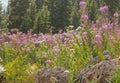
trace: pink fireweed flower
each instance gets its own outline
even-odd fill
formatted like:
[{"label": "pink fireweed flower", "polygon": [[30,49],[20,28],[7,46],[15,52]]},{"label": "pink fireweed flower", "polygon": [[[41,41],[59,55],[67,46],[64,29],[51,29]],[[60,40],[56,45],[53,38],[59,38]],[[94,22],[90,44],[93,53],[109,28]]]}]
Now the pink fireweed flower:
[{"label": "pink fireweed flower", "polygon": [[49,64],[49,66],[52,62],[49,58],[47,61],[46,59],[46,64]]},{"label": "pink fireweed flower", "polygon": [[59,34],[59,37],[60,41],[64,41],[65,36],[63,35],[65,34]]},{"label": "pink fireweed flower", "polygon": [[57,54],[61,51],[60,50],[59,48],[55,48],[54,51],[55,54]]},{"label": "pink fireweed flower", "polygon": [[85,6],[86,4],[86,2],[84,1],[80,1],[79,6]]},{"label": "pink fireweed flower", "polygon": [[113,28],[113,23],[109,24],[109,29],[112,30]]},{"label": "pink fireweed flower", "polygon": [[46,42],[50,42],[52,40],[52,36],[50,35],[45,35],[44,38]]},{"label": "pink fireweed flower", "polygon": [[55,45],[57,43],[56,38],[54,35],[52,38],[52,41]]},{"label": "pink fireweed flower", "polygon": [[114,18],[115,16],[116,18],[120,16],[119,15],[118,12],[115,12],[114,14]]},{"label": "pink fireweed flower", "polygon": [[99,20],[96,20],[96,23],[99,23]]},{"label": "pink fireweed flower", "polygon": [[89,19],[88,18],[88,15],[87,14],[83,14],[82,16],[81,14],[81,18],[85,20]]},{"label": "pink fireweed flower", "polygon": [[47,35],[49,34],[45,35],[40,39],[45,42],[42,42],[48,45],[53,45],[57,43],[55,42],[57,42],[55,37],[52,35]]},{"label": "pink fireweed flower", "polygon": [[108,30],[108,25],[107,24],[103,24],[102,27],[103,30]]},{"label": "pink fireweed flower", "polygon": [[95,37],[95,44],[99,47],[103,46],[102,45],[102,36],[99,34],[98,33]]},{"label": "pink fireweed flower", "polygon": [[82,35],[85,40],[87,40],[87,32],[83,32]]},{"label": "pink fireweed flower", "polygon": [[104,12],[108,11],[108,6],[106,5],[101,7],[100,8],[100,12]]},{"label": "pink fireweed flower", "polygon": [[82,36],[86,37],[84,36],[87,36],[87,32],[83,32],[82,35]]},{"label": "pink fireweed flower", "polygon": [[18,35],[22,35],[24,33],[22,32],[17,32]]},{"label": "pink fireweed flower", "polygon": [[35,37],[37,37],[37,34],[32,35]]},{"label": "pink fireweed flower", "polygon": [[64,31],[61,29],[59,29],[59,33],[62,33]]},{"label": "pink fireweed flower", "polygon": [[11,32],[8,32],[7,35],[11,35]]},{"label": "pink fireweed flower", "polygon": [[97,34],[95,37],[96,40],[101,40],[102,38],[100,34]]},{"label": "pink fireweed flower", "polygon": [[3,39],[3,35],[0,35],[0,39]]}]

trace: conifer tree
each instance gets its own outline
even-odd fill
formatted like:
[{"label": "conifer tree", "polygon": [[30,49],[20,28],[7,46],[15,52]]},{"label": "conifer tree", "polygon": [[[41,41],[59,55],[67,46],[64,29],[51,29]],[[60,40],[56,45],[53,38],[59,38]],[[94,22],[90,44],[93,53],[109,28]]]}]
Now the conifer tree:
[{"label": "conifer tree", "polygon": [[94,21],[98,18],[99,6],[98,8],[97,2],[98,4],[100,3],[95,1],[97,0],[88,0],[87,3],[87,12],[89,16],[89,20]]},{"label": "conifer tree", "polygon": [[72,2],[72,9],[71,20],[71,24],[75,27],[73,28],[77,28],[80,24],[80,14],[79,1],[81,0],[71,0]]},{"label": "conifer tree", "polygon": [[45,33],[49,32],[50,28],[50,13],[48,9],[48,6],[44,5],[42,7],[36,15],[36,18],[34,24],[34,32],[38,33],[43,32],[41,33]]},{"label": "conifer tree", "polygon": [[55,27],[55,32],[56,32],[60,29],[66,30],[65,29],[65,27],[69,25],[70,24],[71,10],[72,12],[71,8],[72,10],[71,5],[71,1],[69,0],[50,0],[49,3],[49,9],[51,13],[51,17],[50,15],[51,19],[51,25]]},{"label": "conifer tree", "polygon": [[29,0],[29,7],[28,7],[26,12],[22,23],[22,27],[24,27],[22,30],[22,31],[27,32],[28,30],[33,28],[35,18],[36,12],[36,7],[35,0]]},{"label": "conifer tree", "polygon": [[16,28],[21,29],[19,30],[24,30],[23,24],[22,26],[25,16],[25,15],[27,12],[27,10],[29,6],[29,0],[11,0],[9,4],[9,15],[8,20],[9,18],[9,23],[8,27],[9,29]]},{"label": "conifer tree", "polygon": [[37,10],[41,9],[44,4],[43,4],[45,0],[36,0],[35,3],[36,1],[36,6]]}]

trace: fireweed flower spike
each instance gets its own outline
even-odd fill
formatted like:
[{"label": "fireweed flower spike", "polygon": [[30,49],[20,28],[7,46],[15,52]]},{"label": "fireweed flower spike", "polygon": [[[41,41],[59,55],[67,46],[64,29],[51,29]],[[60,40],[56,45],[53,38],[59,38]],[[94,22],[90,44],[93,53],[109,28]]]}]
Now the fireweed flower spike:
[{"label": "fireweed flower spike", "polygon": [[118,25],[119,21],[119,16],[118,12],[115,12],[113,16],[114,16],[115,20],[115,24]]},{"label": "fireweed flower spike", "polygon": [[102,27],[103,30],[108,30],[108,25],[107,24],[103,24]]},{"label": "fireweed flower spike", "polygon": [[87,32],[83,32],[82,35],[85,40],[87,40]]},{"label": "fireweed flower spike", "polygon": [[52,62],[49,58],[47,61],[46,59],[46,64],[49,64],[49,66]]},{"label": "fireweed flower spike", "polygon": [[58,54],[60,50],[59,48],[55,48],[54,50],[55,54]]},{"label": "fireweed flower spike", "polygon": [[108,6],[106,5],[101,7],[100,8],[100,12],[103,13],[107,11],[108,11]]},{"label": "fireweed flower spike", "polygon": [[84,1],[80,1],[79,6],[85,6],[86,4],[86,2]]},{"label": "fireweed flower spike", "polygon": [[101,47],[102,45],[102,36],[99,34],[98,33],[95,37],[95,42],[98,47]]},{"label": "fireweed flower spike", "polygon": [[82,16],[81,14],[81,18],[85,20],[89,19],[88,18],[88,15],[87,14],[83,14]]},{"label": "fireweed flower spike", "polygon": [[83,0],[82,1],[81,0],[79,4],[80,8],[81,12],[82,10],[82,14],[86,14],[86,5],[87,3]]},{"label": "fireweed flower spike", "polygon": [[86,37],[87,36],[87,32],[83,32],[82,35],[82,36]]},{"label": "fireweed flower spike", "polygon": [[114,18],[115,16],[116,18],[120,16],[119,15],[118,12],[115,12],[114,14]]}]

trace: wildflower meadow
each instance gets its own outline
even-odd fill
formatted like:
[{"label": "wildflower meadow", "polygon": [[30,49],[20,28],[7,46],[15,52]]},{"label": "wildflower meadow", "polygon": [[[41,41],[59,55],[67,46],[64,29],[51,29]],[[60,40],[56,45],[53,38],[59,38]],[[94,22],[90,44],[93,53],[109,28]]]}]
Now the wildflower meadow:
[{"label": "wildflower meadow", "polygon": [[[36,33],[31,29],[30,29],[25,33],[21,31],[15,31],[15,29],[11,29],[7,31],[0,34],[0,73],[3,73],[3,78],[5,79],[5,83],[35,83],[35,77],[38,71],[43,69],[45,68],[49,68],[57,66],[63,67],[69,71],[66,71],[70,73],[69,78],[69,83],[75,83],[75,79],[74,79],[77,74],[81,72],[81,70],[90,65],[94,65],[99,62],[104,61],[104,57],[103,52],[106,50],[108,50],[111,56],[111,59],[118,58],[119,58],[120,54],[120,33],[119,16],[119,12],[115,11],[112,18],[110,18],[109,13],[109,6],[105,5],[103,5],[98,9],[99,15],[97,19],[93,21],[89,19],[89,16],[87,10],[86,12],[87,5],[87,1],[83,0],[79,2],[80,11],[81,10],[82,11],[80,15],[80,26],[75,29],[69,29],[65,31],[66,30],[59,29],[59,33],[52,33],[52,29],[50,33]],[[113,78],[107,80],[112,81],[109,83],[119,83],[120,81],[120,72],[118,68],[113,74]],[[95,57],[99,57],[99,61],[97,63],[93,60]],[[84,82],[77,82],[80,83],[86,83]],[[89,82],[92,83],[96,83],[94,82]],[[55,83],[57,82],[53,82],[51,83]]]}]

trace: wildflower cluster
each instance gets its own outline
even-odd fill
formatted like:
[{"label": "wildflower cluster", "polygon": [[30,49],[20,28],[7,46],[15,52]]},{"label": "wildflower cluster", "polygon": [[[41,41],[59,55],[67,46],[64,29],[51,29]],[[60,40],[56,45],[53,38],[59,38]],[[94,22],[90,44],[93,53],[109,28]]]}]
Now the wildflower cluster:
[{"label": "wildflower cluster", "polygon": [[[120,55],[120,27],[118,22],[119,16],[118,12],[116,11],[113,16],[114,16],[112,22],[108,16],[108,6],[104,6],[99,9],[101,17],[95,21],[93,21],[89,20],[89,17],[86,11],[86,9],[87,3],[83,0],[79,3],[81,11],[81,17],[82,21],[80,25],[77,29],[68,31],[69,32],[63,32],[61,28],[58,34],[52,34],[52,29],[50,34],[42,34],[44,33],[34,34],[33,35],[32,30],[29,30],[28,33],[24,33],[19,31],[15,32],[12,30],[9,32],[0,35],[0,57],[2,60],[1,64],[2,63],[5,69],[4,70],[2,66],[1,68],[1,72],[5,70],[5,74],[7,79],[7,82],[14,83],[12,82],[27,83],[29,79],[30,83],[34,83],[34,75],[38,69],[40,69],[52,66],[60,66],[64,67],[69,70],[72,74],[74,74],[78,72],[88,64],[92,64],[89,58],[92,56],[96,56],[100,55],[101,56],[103,51],[105,50],[109,50],[114,56],[112,57],[117,57],[117,55]],[[99,59],[102,60],[102,58]]]}]

